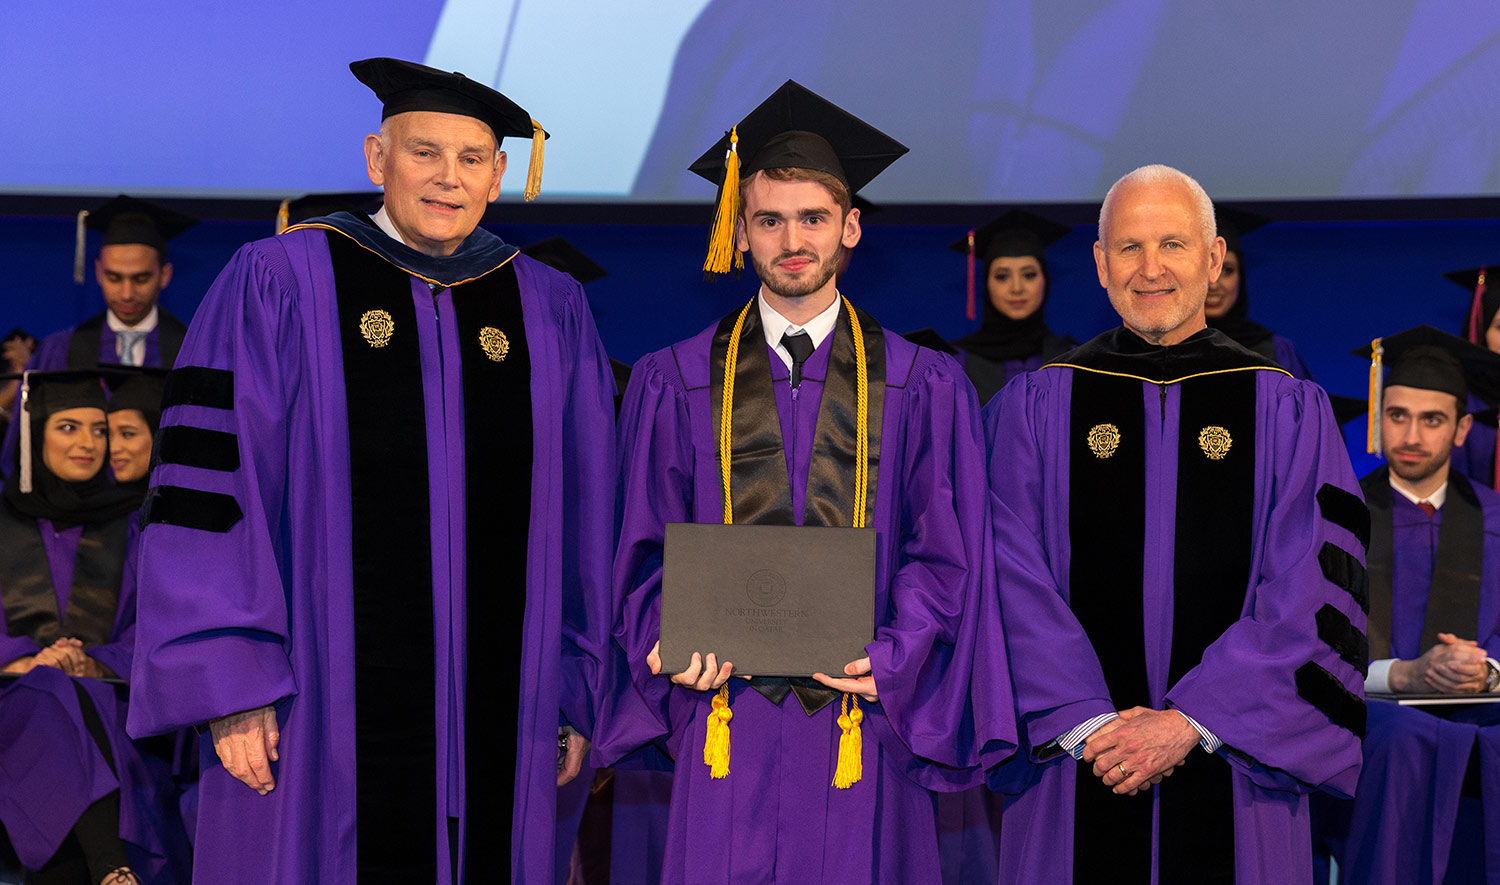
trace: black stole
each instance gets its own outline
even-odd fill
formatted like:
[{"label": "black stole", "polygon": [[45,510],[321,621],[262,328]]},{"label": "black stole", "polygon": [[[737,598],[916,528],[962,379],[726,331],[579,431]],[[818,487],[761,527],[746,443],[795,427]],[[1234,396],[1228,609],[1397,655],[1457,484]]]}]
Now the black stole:
[{"label": "black stole", "polygon": [[[116,354],[109,354],[106,359],[100,352],[100,340],[106,321],[106,312],[92,316],[76,327],[69,341],[67,360],[67,369],[90,369],[102,363],[115,363],[120,361]],[[160,348],[161,368],[172,368],[185,338],[187,327],[183,322],[158,305],[158,323],[156,331]]]},{"label": "black stole", "polygon": [[[336,282],[349,425],[354,593],[357,860],[361,882],[431,881],[438,861],[431,827],[438,818],[434,624],[431,563],[429,469],[420,353],[410,275],[338,233],[327,235]],[[464,386],[467,613],[466,758],[468,833],[483,846],[467,855],[508,867],[530,500],[531,440],[530,365],[514,268],[506,266],[452,290]],[[361,333],[361,318],[374,309],[390,313],[392,333],[382,346],[375,346]],[[501,362],[487,355],[498,350],[488,327],[504,333],[507,346]]]},{"label": "black stole", "polygon": [[[1472,636],[1477,629],[1484,546],[1483,509],[1469,479],[1455,470],[1450,470],[1431,582],[1428,588],[1420,651],[1437,644],[1437,632],[1451,632],[1461,636]],[[1393,594],[1393,559],[1392,492],[1389,482],[1389,465],[1383,465],[1361,479],[1361,486],[1371,513],[1371,541],[1367,556],[1370,596],[1367,632],[1371,658],[1377,660],[1391,657]]]},{"label": "black stole", "polygon": [[[782,437],[768,352],[756,302],[751,302],[741,329],[737,354],[732,410],[731,495],[735,523],[795,525],[787,459]],[[838,312],[813,441],[802,524],[816,526],[852,526],[857,453],[856,387],[858,370],[852,322],[846,305]],[[856,307],[866,356],[868,403],[867,423],[869,476],[864,523],[871,526],[874,517],[886,375],[884,337],[878,322]],[[810,679],[755,677],[751,686],[777,705],[792,690],[810,716],[838,697],[838,693]],[[710,346],[710,377],[715,435],[722,422],[727,354],[739,311],[722,319]]]},{"label": "black stole", "polygon": [[[1152,705],[1147,682],[1144,613],[1146,435],[1162,431],[1146,425],[1142,378],[1073,371],[1070,429],[1070,601],[1103,666],[1112,701],[1118,709]],[[1172,685],[1200,661],[1204,650],[1239,618],[1250,578],[1254,491],[1256,404],[1254,371],[1193,376],[1177,383],[1181,391],[1178,429],[1171,651],[1167,684]],[[1230,768],[1216,755],[1195,754],[1169,780],[1134,797],[1117,796],[1081,764],[1075,794],[1074,879],[1078,881],[1124,873],[1131,881],[1148,881],[1151,866],[1153,793],[1159,794],[1159,883],[1233,881],[1234,846]],[[1221,437],[1212,431],[1207,446],[1199,437],[1210,427],[1225,431],[1231,444],[1223,458],[1211,458],[1206,448]],[[1101,837],[1111,846],[1106,852],[1098,849]],[[1115,435],[1119,440],[1111,452],[1107,441]]]},{"label": "black stole", "polygon": [[61,637],[79,638],[88,648],[109,642],[118,608],[128,532],[128,514],[100,524],[84,525],[75,559],[74,573],[65,611],[59,616],[56,595],[39,521],[15,512],[7,503],[0,506],[0,592],[0,603],[4,610],[7,632],[12,637],[27,636],[40,647],[47,647]]}]

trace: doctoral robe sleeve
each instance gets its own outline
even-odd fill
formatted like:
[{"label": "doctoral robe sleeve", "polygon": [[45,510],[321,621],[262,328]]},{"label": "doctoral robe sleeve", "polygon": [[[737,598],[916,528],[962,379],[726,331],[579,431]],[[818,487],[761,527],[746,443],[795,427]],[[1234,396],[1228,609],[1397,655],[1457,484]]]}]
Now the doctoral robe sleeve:
[{"label": "doctoral robe sleeve", "polygon": [[237,455],[234,469],[175,463],[168,453],[154,470],[144,512],[137,573],[139,612],[128,731],[137,736],[166,732],[235,712],[267,705],[297,693],[288,656],[288,615],[278,549],[287,484],[288,416],[297,398],[311,395],[300,386],[303,346],[292,273],[281,245],[273,242],[246,245],[237,253],[209,290],[192,324],[168,382],[158,446],[166,453],[173,434],[183,443],[208,438]]},{"label": "doctoral robe sleeve", "polygon": [[610,578],[615,511],[614,388],[612,371],[583,292],[574,284],[563,304],[564,360],[572,360],[563,412],[562,443],[563,499],[561,516],[563,534],[562,667],[559,691],[560,712],[567,723],[587,736],[594,733],[597,695],[610,683],[618,661],[618,651],[610,637],[613,624]]},{"label": "doctoral robe sleeve", "polygon": [[1227,758],[1262,786],[1276,789],[1323,790],[1343,796],[1352,796],[1361,765],[1365,714],[1363,692],[1367,588],[1363,563],[1369,522],[1339,429],[1323,391],[1310,383],[1262,380],[1261,396],[1277,396],[1274,409],[1264,411],[1257,443],[1270,457],[1262,462],[1257,500],[1268,495],[1269,517],[1259,532],[1258,566],[1242,617],[1206,649],[1201,662],[1169,689],[1166,699],[1225,742]]},{"label": "doctoral robe sleeve", "polygon": [[139,541],[138,523],[133,515],[127,535],[126,554],[115,620],[109,641],[87,650],[87,654],[111,670],[119,678],[130,679],[137,621],[137,583],[135,571]]},{"label": "doctoral robe sleeve", "polygon": [[[924,350],[918,353],[899,426],[905,437],[899,483],[896,569],[889,583],[888,613],[878,614],[875,640],[866,647],[879,693],[880,716],[869,719],[875,729],[887,725],[913,755],[906,772],[921,784],[936,789],[957,789],[980,781],[983,769],[1001,762],[1015,749],[1016,739],[1007,663],[1002,655],[979,655],[981,645],[1003,646],[1005,641],[998,602],[994,597],[984,469],[984,441],[976,395],[955,361]],[[882,482],[895,476],[882,470]]]},{"label": "doctoral robe sleeve", "polygon": [[602,764],[611,764],[635,750],[668,734],[671,730],[671,682],[651,674],[646,659],[660,633],[660,598],[665,525],[670,522],[692,522],[693,454],[686,397],[675,366],[660,364],[663,354],[651,354],[635,366],[623,400],[619,422],[618,449],[622,518],[613,571],[615,638],[629,668],[615,684],[608,700],[609,712],[596,740],[596,751]]},{"label": "doctoral robe sleeve", "polygon": [[1017,723],[1023,747],[1034,761],[1039,759],[1037,751],[1088,719],[1115,711],[1098,657],[1086,633],[1069,606],[1061,576],[1067,564],[1054,562],[1053,550],[1065,550],[1067,526],[1048,525],[1045,518],[1049,506],[1069,494],[1061,484],[1066,469],[1043,451],[1044,438],[1065,438],[1065,431],[1047,426],[1048,421],[1067,420],[1068,408],[1050,402],[1058,393],[1054,376],[1025,375],[1010,382],[984,410],[989,449],[988,480],[998,593],[1007,628],[1005,648],[1015,692]]}]

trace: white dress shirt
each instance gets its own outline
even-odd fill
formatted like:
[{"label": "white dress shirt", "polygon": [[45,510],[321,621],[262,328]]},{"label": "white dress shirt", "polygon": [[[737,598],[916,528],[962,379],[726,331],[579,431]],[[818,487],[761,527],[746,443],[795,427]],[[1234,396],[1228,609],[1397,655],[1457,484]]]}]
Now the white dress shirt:
[{"label": "white dress shirt", "polygon": [[822,312],[802,326],[796,326],[766,303],[763,286],[757,302],[765,339],[789,370],[793,363],[791,355],[780,343],[783,334],[804,332],[811,338],[815,348],[819,346],[833,330],[841,301],[837,294],[832,303]]}]

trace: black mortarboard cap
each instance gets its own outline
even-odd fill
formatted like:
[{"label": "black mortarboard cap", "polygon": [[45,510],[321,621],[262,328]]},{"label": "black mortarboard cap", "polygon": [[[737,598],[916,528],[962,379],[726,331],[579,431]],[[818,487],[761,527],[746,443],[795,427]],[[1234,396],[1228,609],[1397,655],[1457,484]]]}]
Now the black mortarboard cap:
[{"label": "black mortarboard cap", "polygon": [[165,254],[168,242],[196,224],[198,219],[153,203],[124,195],[120,195],[86,213],[85,227],[103,233],[103,245],[142,244],[152,247]]},{"label": "black mortarboard cap", "polygon": [[928,327],[906,333],[901,336],[911,343],[944,353],[957,356],[958,352],[955,347],[932,328]]},{"label": "black mortarboard cap", "polygon": [[969,319],[976,319],[976,268],[972,260],[978,257],[978,276],[982,277],[992,261],[1000,257],[1036,256],[1041,262],[1045,273],[1045,249],[1071,232],[1070,226],[1023,209],[1010,209],[950,244],[949,249],[972,257],[968,267],[966,314]]},{"label": "black mortarboard cap", "polygon": [[422,111],[455,114],[476,118],[491,127],[498,146],[505,137],[523,137],[532,139],[532,151],[524,199],[533,199],[539,191],[542,163],[542,146],[548,135],[529,113],[503,94],[458,72],[447,72],[408,61],[385,57],[378,57],[353,62],[348,66],[355,77],[374,92],[383,103],[382,120],[400,113]]},{"label": "black mortarboard cap", "polygon": [[295,199],[285,200],[279,208],[276,223],[276,233],[280,233],[288,227],[311,219],[331,215],[337,212],[364,213],[368,214],[379,208],[383,200],[383,194],[379,190],[335,193],[311,193]]},{"label": "black mortarboard cap", "polygon": [[1236,252],[1242,252],[1240,245],[1240,238],[1268,224],[1272,220],[1267,216],[1230,205],[1215,204],[1214,211],[1218,236],[1224,238],[1229,249]]},{"label": "black mortarboard cap", "polygon": [[[846,111],[790,79],[738,123],[733,132],[737,135],[742,179],[766,168],[797,167],[827,172],[847,185],[852,195],[910,149]],[[722,180],[731,135],[727,133],[689,167],[691,171],[718,185]]]},{"label": "black mortarboard cap", "polygon": [[586,284],[608,275],[605,270],[564,237],[554,236],[523,247],[519,250],[524,254],[573,277],[579,284]]}]

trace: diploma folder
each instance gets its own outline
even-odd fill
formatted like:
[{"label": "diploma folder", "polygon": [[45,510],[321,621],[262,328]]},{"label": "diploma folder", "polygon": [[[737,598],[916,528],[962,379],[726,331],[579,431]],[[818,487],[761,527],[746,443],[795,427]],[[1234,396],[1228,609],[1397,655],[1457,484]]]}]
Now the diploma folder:
[{"label": "diploma folder", "polygon": [[843,666],[865,656],[864,646],[873,639],[873,623],[876,535],[875,530],[832,527],[669,523],[666,527],[661,602],[660,656],[665,674],[685,671],[694,651],[733,663],[735,675],[777,676],[844,675]]}]

